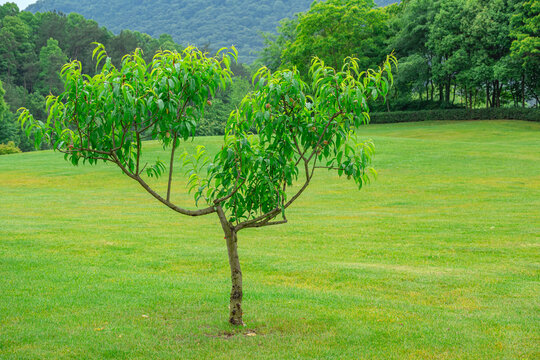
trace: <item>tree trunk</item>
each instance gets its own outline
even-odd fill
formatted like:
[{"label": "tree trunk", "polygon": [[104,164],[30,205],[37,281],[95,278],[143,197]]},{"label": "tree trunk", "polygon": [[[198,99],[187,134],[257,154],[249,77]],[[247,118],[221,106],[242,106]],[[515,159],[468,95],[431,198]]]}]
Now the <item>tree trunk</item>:
[{"label": "tree trunk", "polygon": [[522,73],[521,87],[522,99],[522,107],[525,108],[525,75],[526,74]]},{"label": "tree trunk", "polygon": [[445,101],[448,105],[450,103],[451,89],[451,79],[448,79],[445,85]]},{"label": "tree trunk", "polygon": [[232,286],[230,298],[230,311],[229,322],[234,325],[243,325],[242,314],[242,298],[243,294],[242,289],[242,276],[237,247],[237,234],[232,230],[231,233],[226,236],[229,261],[231,272],[231,276]]},{"label": "tree trunk", "polygon": [[496,79],[493,83],[492,102],[492,108],[496,108],[500,107],[500,92],[501,88],[499,86],[499,81],[497,80]]},{"label": "tree trunk", "polygon": [[495,81],[493,81],[492,86],[491,103],[491,107],[494,108],[496,107],[496,86]]},{"label": "tree trunk", "polygon": [[490,91],[489,84],[490,83],[486,82],[486,108],[489,108],[490,106]]},{"label": "tree trunk", "polygon": [[229,222],[222,208],[219,205],[215,207],[224,232],[227,246],[229,263],[231,272],[231,279],[232,285],[230,298],[229,315],[229,322],[234,325],[244,325],[242,318],[242,298],[243,294],[242,287],[242,276],[237,247],[237,234],[234,230],[234,228]]}]

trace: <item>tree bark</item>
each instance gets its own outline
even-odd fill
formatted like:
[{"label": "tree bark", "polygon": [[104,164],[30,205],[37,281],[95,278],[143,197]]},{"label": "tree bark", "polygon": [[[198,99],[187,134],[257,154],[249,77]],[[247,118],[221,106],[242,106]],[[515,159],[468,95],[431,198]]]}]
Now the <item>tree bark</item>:
[{"label": "tree bark", "polygon": [[522,107],[525,108],[525,75],[526,74],[522,73],[521,85],[522,101]]},{"label": "tree bark", "polygon": [[230,298],[230,309],[229,322],[234,325],[243,325],[242,314],[242,298],[243,294],[242,287],[242,275],[237,248],[237,233],[231,230],[231,233],[226,237],[231,275],[232,288]]},{"label": "tree bark", "polygon": [[219,204],[216,208],[217,213],[224,232],[227,246],[229,263],[231,272],[231,281],[232,285],[230,299],[230,305],[229,322],[233,325],[244,325],[242,317],[243,314],[242,309],[242,299],[243,295],[242,284],[242,275],[237,248],[237,233],[232,225],[228,220],[223,210]]},{"label": "tree bark", "polygon": [[451,78],[447,79],[445,86],[445,101],[446,103],[450,103],[450,99],[451,93],[450,95],[451,89]]},{"label": "tree bark", "polygon": [[494,96],[493,107],[496,108],[498,107],[499,91],[499,86],[498,81],[495,81],[494,85],[493,89],[494,88],[493,94]]},{"label": "tree bark", "polygon": [[489,108],[490,106],[490,91],[489,84],[490,83],[486,82],[486,108]]},{"label": "tree bark", "polygon": [[500,106],[500,96],[501,88],[498,80],[495,80],[493,83],[492,102],[492,108],[499,108]]}]

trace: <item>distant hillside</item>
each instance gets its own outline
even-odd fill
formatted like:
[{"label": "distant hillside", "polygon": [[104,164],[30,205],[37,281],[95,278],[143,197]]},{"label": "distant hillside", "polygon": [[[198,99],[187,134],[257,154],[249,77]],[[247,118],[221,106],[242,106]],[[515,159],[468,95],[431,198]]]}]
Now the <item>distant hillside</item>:
[{"label": "distant hillside", "polygon": [[[192,44],[202,47],[206,46],[215,50],[224,46],[235,45],[239,51],[243,61],[249,62],[256,57],[255,51],[261,50],[263,43],[258,32],[274,32],[280,19],[308,10],[313,0],[148,0],[41,0],[25,9],[32,12],[42,12],[56,10],[65,13],[75,12],[94,20],[117,34],[124,29],[136,30],[157,37],[163,33],[171,34],[175,41],[185,45]],[[397,0],[378,0],[378,4],[382,6],[399,1]]]},{"label": "distant hillside", "polygon": [[376,0],[375,2],[380,6],[386,6],[392,4],[397,3],[401,0]]}]

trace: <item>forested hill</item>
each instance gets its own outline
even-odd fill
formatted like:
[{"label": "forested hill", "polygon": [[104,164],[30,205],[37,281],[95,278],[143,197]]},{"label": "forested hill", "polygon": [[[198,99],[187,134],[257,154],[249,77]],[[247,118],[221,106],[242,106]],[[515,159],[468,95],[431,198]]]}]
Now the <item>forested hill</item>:
[{"label": "forested hill", "polygon": [[400,0],[375,0],[375,3],[379,6],[388,6],[388,5],[400,2]]},{"label": "forested hill", "polygon": [[[157,37],[163,33],[171,34],[175,41],[185,45],[191,44],[216,50],[221,47],[234,44],[240,52],[242,61],[251,62],[256,56],[255,52],[262,48],[263,41],[258,32],[274,32],[280,19],[292,16],[296,13],[306,11],[314,0],[113,0],[41,0],[25,9],[32,12],[40,12],[56,10],[65,13],[75,12],[94,20],[116,33],[124,29],[136,30]],[[386,5],[398,0],[380,0],[378,5]]]}]

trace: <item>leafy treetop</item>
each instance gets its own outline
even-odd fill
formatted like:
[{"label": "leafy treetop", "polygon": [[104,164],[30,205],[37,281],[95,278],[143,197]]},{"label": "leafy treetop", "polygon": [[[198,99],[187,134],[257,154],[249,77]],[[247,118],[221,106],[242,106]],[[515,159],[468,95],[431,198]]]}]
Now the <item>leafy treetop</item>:
[{"label": "leafy treetop", "polygon": [[[178,212],[194,216],[215,212],[217,206],[221,206],[236,230],[267,225],[293,203],[306,188],[318,168],[327,168],[353,179],[359,187],[369,180],[368,174],[375,172],[369,165],[374,146],[369,142],[356,142],[354,129],[369,121],[368,100],[386,96],[392,81],[391,67],[395,58],[389,57],[380,70],[361,70],[357,59],[348,57],[340,71],[325,65],[322,60],[315,58],[309,71],[311,77],[309,82],[305,82],[296,68],[275,72],[262,68],[253,76],[257,89],[246,96],[228,120],[223,147],[211,162],[202,147],[193,155],[181,154],[190,173],[189,186],[198,203],[205,202],[207,207],[200,210],[188,210],[174,205],[170,200],[172,176],[176,150],[181,142],[192,138],[206,106],[217,89],[231,84],[230,58],[236,58],[235,50],[210,58],[195,48],[188,48],[181,53],[166,51],[159,52],[148,65],[138,50],[124,58],[119,69],[113,65],[100,44],[94,52],[99,64],[105,62],[100,72],[92,77],[82,74],[80,61],[73,61],[63,67],[61,74],[64,80],[65,91],[62,95],[47,97],[48,119],[45,123],[34,119],[26,109],[19,118],[28,133],[33,132],[38,146],[44,138],[76,166],[81,160],[93,164],[101,160],[116,163],[125,174],[136,180],[156,198]],[[167,165],[162,160],[152,164],[142,163],[143,136],[158,140],[172,152],[169,167],[169,182],[166,196],[158,195],[143,179],[142,175],[159,177],[167,171]],[[304,182],[299,191],[288,192],[301,174]]]},{"label": "leafy treetop", "polygon": [[[228,120],[223,147],[211,161],[202,146],[193,155],[183,154],[184,164],[190,174],[188,184],[198,203],[206,202],[205,206],[194,211],[177,205],[170,199],[176,151],[182,141],[192,139],[209,99],[217,90],[231,83],[231,58],[236,58],[236,51],[222,52],[211,58],[193,47],[181,52],[160,51],[148,65],[139,50],[125,56],[119,69],[113,65],[101,44],[94,51],[98,65],[104,61],[101,71],[92,77],[82,74],[80,62],[73,61],[62,68],[65,91],[60,95],[47,97],[48,118],[46,122],[35,120],[28,110],[23,109],[19,118],[28,134],[34,133],[37,145],[45,139],[75,165],[82,161],[94,164],[100,161],[112,162],[159,201],[175,211],[185,215],[196,216],[217,213],[227,241],[232,283],[230,303],[230,323],[237,325],[242,324],[242,281],[237,249],[237,233],[244,228],[259,227],[287,223],[286,210],[307,188],[317,169],[325,168],[354,179],[360,187],[369,180],[369,174],[375,172],[369,167],[374,145],[355,141],[354,129],[369,121],[368,100],[385,97],[392,82],[392,65],[396,60],[390,56],[378,71],[361,69],[356,58],[347,58],[340,71],[328,66],[316,58],[311,62],[309,82],[305,82],[296,68],[273,73],[262,67],[255,75],[256,89],[246,96]],[[143,135],[160,141],[169,151],[167,194],[161,195],[146,182],[143,175],[159,177],[167,172],[167,165],[160,161],[150,165],[143,161]],[[293,185],[301,178],[299,188]]]},{"label": "leafy treetop", "polygon": [[[285,223],[285,211],[304,191],[318,168],[330,169],[355,180],[359,187],[370,180],[368,175],[375,172],[369,165],[374,148],[372,142],[357,142],[354,130],[369,121],[368,101],[386,95],[392,81],[391,66],[394,60],[391,56],[378,71],[371,70],[361,71],[356,58],[347,58],[340,72],[326,65],[322,60],[314,58],[310,70],[310,82],[304,82],[297,68],[272,73],[264,67],[253,78],[258,78],[255,91],[247,95],[228,121],[224,147],[217,155],[209,169],[209,182],[200,187],[196,196],[202,196],[204,190],[209,189],[209,200],[222,199],[229,194],[230,198],[223,203],[223,208],[231,212],[231,221],[236,222],[236,229],[268,225],[272,219],[281,214]],[[288,192],[300,175],[303,181],[299,190]]]},{"label": "leafy treetop", "polygon": [[[35,120],[26,109],[21,113],[21,121],[28,134],[34,133],[36,144],[46,140],[57,150],[66,154],[66,158],[76,165],[81,161],[94,164],[101,160],[115,163],[129,176],[139,181],[145,188],[150,189],[141,177],[143,172],[149,176],[160,176],[165,170],[164,162],[159,161],[152,165],[141,164],[143,135],[158,140],[166,147],[177,148],[181,139],[186,140],[193,136],[198,122],[202,116],[209,97],[220,87],[224,87],[231,82],[232,73],[230,69],[231,57],[236,57],[235,50],[210,58],[195,48],[188,47],[181,53],[166,51],[159,51],[149,65],[143,59],[140,49],[124,57],[120,67],[115,67],[107,56],[103,45],[98,45],[94,51],[98,64],[104,63],[102,70],[92,77],[82,73],[82,64],[78,61],[72,61],[63,67],[61,73],[64,83],[65,91],[59,96],[48,96],[46,103],[49,114],[46,122]],[[166,200],[153,192],[158,199],[176,210],[194,216],[193,212],[174,207],[170,202],[170,186]]]}]

